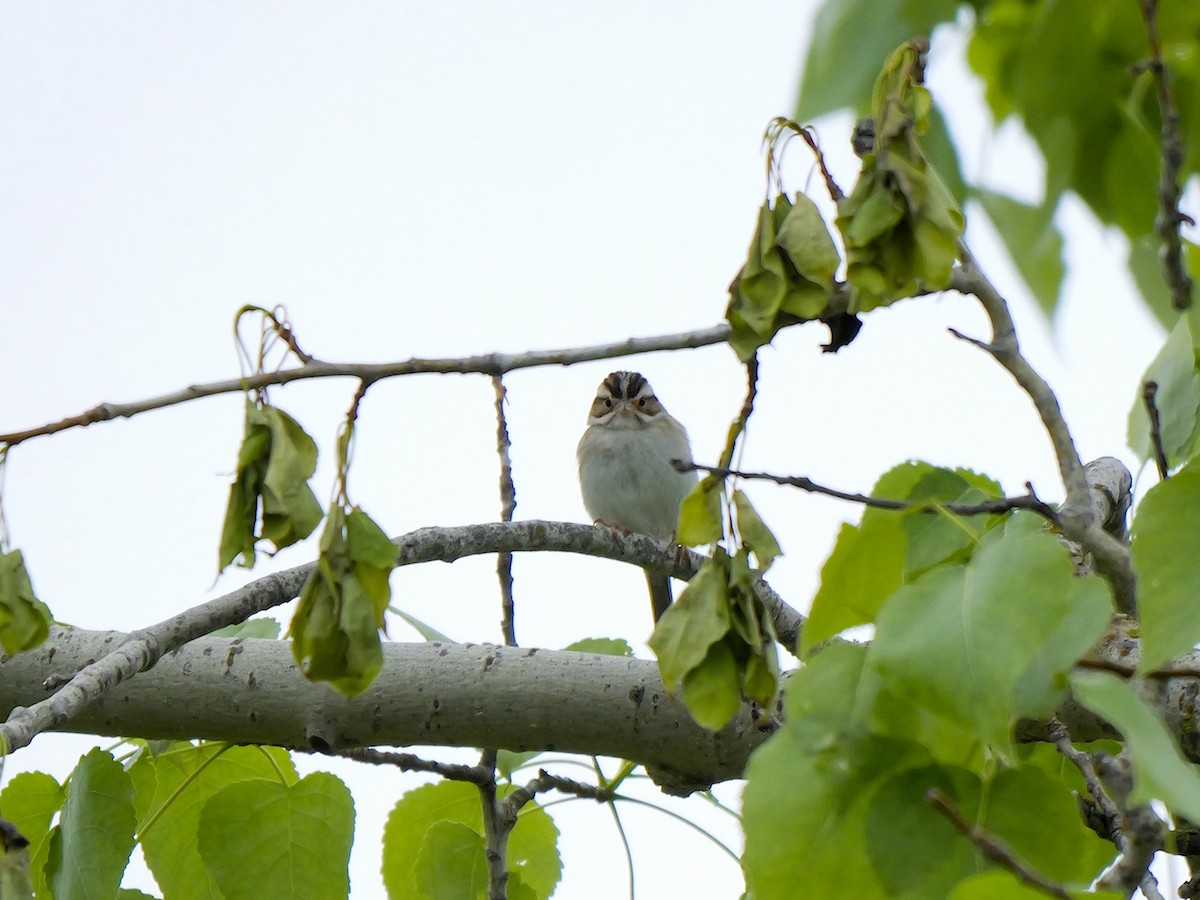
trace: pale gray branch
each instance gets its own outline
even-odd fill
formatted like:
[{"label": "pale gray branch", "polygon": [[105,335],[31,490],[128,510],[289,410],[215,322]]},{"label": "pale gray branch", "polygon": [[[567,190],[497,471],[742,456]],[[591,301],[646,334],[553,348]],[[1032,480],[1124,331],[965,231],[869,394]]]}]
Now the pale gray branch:
[{"label": "pale gray branch", "polygon": [[[263,577],[236,591],[190,609],[160,623],[125,635],[121,644],[108,646],[105,653],[84,660],[75,666],[51,655],[42,673],[43,687],[60,688],[51,697],[38,696],[28,708],[13,712],[0,728],[0,745],[10,752],[27,745],[38,732],[61,727],[90,703],[130,676],[151,668],[165,654],[211,632],[288,601],[298,595],[314,564],[310,563]],[[396,539],[399,566],[435,561],[449,562],[472,555],[511,552],[553,551],[577,553],[625,562],[636,566],[657,568],[685,581],[691,579],[705,557],[691,551],[680,551],[653,538],[590,525],[534,520],[517,522],[422,528]],[[760,594],[772,612],[780,640],[789,648],[797,647],[803,618],[760,580]]]},{"label": "pale gray branch", "polygon": [[[201,739],[338,750],[372,746],[491,746],[515,750],[549,750],[620,757],[648,765],[657,780],[684,792],[740,776],[751,751],[769,735],[757,726],[749,706],[715,736],[697,725],[684,707],[663,687],[655,661],[587,653],[483,645],[385,643],[383,669],[373,684],[360,696],[347,700],[327,685],[306,681],[297,669],[287,642],[257,639],[201,638],[162,658],[153,669],[115,684],[58,727],[77,733],[169,739]],[[118,649],[128,634],[56,628],[44,646],[0,661],[0,705],[16,714],[44,697],[43,674],[52,668],[75,668]]]}]

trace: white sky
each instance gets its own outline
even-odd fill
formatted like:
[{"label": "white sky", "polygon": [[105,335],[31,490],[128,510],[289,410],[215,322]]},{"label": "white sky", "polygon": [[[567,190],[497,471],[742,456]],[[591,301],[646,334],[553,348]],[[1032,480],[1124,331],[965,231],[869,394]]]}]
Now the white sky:
[{"label": "white sky", "polygon": [[[106,401],[134,400],[238,373],[231,318],[241,304],[286,304],[304,348],[327,360],[374,361],[572,346],[710,326],[719,320],[764,192],[760,134],[771,116],[791,113],[812,2],[605,4],[7,4],[0,15],[0,432],[40,424]],[[240,433],[242,400],[234,395],[29,442],[10,453],[4,502],[13,542],[24,550],[37,590],[61,620],[89,628],[130,628],[153,622],[244,583],[241,571],[213,580],[221,515]],[[818,354],[823,328],[790,329],[762,354],[762,388],[743,463],[865,492],[883,470],[909,457],[985,470],[1016,492],[1028,478],[1048,500],[1061,498],[1050,448],[1028,402],[987,357],[945,333],[949,326],[984,338],[986,321],[968,299],[914,300],[867,317],[860,340],[836,356]],[[491,388],[485,377],[425,377],[376,384],[363,408],[351,493],[389,532],[498,519]],[[984,227],[970,233],[982,262],[1011,301],[1028,356],[1058,390],[1084,459],[1111,453],[1125,459],[1124,420],[1140,375],[1161,339],[1119,268],[1122,249],[1073,210],[1072,274],[1058,328],[1052,336]],[[696,459],[713,461],[744,391],[743,372],[725,347],[513,374],[507,381],[519,517],[582,520],[573,453],[596,384],[612,368],[639,368],[691,433]],[[651,629],[642,573],[604,561],[536,554],[516,560],[519,641],[557,648],[584,636],[623,636],[640,645]],[[653,812],[626,811],[641,896],[738,896],[741,873],[693,832]],[[395,603],[459,640],[498,640],[498,599],[490,557],[402,571],[393,576]],[[806,609],[839,524],[860,511],[825,499],[755,485],[750,491],[787,551],[770,580],[794,605]],[[589,803],[556,806],[566,868],[560,898],[620,897],[627,877],[608,812]],[[1026,196],[1041,174],[1017,141],[980,146],[987,115],[950,55],[931,66],[932,86],[960,116],[969,169]],[[391,802],[418,779],[336,767],[355,787],[359,821],[352,870],[354,898],[380,897],[378,833]],[[332,439],[355,384],[308,382],[271,392],[323,445],[318,495],[330,484]],[[39,767],[65,777],[87,740],[45,736],[10,760],[4,775]],[[853,180],[846,116],[820,126],[844,188]],[[696,804],[674,806],[736,843],[736,829]],[[789,155],[789,189],[804,189],[811,170],[798,142]],[[254,575],[310,559],[315,550],[302,545],[263,563]],[[134,872],[126,886],[153,887]]]}]

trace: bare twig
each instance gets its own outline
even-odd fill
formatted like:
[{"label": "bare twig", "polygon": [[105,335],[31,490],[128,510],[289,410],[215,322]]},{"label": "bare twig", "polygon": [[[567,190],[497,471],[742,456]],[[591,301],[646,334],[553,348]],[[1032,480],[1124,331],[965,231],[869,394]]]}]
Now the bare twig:
[{"label": "bare twig", "polygon": [[448,780],[479,784],[487,780],[489,774],[483,767],[448,763],[425,759],[414,754],[381,751],[370,748],[360,748],[341,750],[336,750],[326,747],[297,746],[288,748],[291,752],[315,753],[343,758],[367,764],[392,766],[404,771],[436,774]]},{"label": "bare twig", "polygon": [[485,853],[489,877],[488,900],[506,900],[508,876],[506,857],[508,839],[517,818],[516,813],[498,799],[495,776],[497,756],[497,750],[486,749],[482,751],[480,768],[490,776],[483,782],[477,785],[480,795],[483,828],[485,843]]},{"label": "bare twig", "polygon": [[1193,281],[1188,272],[1184,260],[1180,229],[1182,223],[1195,224],[1179,207],[1181,196],[1180,183],[1185,154],[1179,115],[1164,62],[1156,22],[1158,0],[1140,0],[1139,4],[1150,49],[1150,60],[1145,64],[1154,77],[1161,116],[1161,166],[1158,191],[1159,207],[1155,222],[1155,230],[1162,243],[1160,254],[1164,280],[1170,294],[1173,308],[1179,312],[1189,309],[1192,302]]},{"label": "bare twig", "polygon": [[945,817],[959,832],[970,840],[984,857],[1005,869],[1029,886],[1059,900],[1071,900],[1071,895],[1064,887],[1051,881],[1022,860],[1005,844],[996,837],[971,823],[944,792],[934,788],[926,792],[926,800],[930,806]]},{"label": "bare twig", "polygon": [[[499,480],[502,522],[511,522],[516,506],[516,496],[509,450],[511,445],[504,407],[507,396],[501,375],[493,375],[491,379],[495,393],[495,406],[497,426],[497,450],[500,466],[500,476]],[[512,553],[505,552],[497,556],[497,575],[499,580],[502,602],[501,629],[505,645],[516,646],[515,623],[515,613],[513,595]]]},{"label": "bare twig", "polygon": [[369,381],[416,374],[477,374],[499,375],[520,369],[554,365],[566,366],[587,361],[616,358],[650,352],[705,347],[725,342],[731,334],[731,328],[725,323],[706,329],[640,338],[594,346],[509,354],[496,353],[460,358],[429,359],[415,358],[404,361],[376,364],[334,363],[317,361],[294,368],[257,374],[244,378],[194,385],[172,393],[131,403],[103,403],[74,416],[32,428],[0,434],[0,443],[13,446],[31,438],[121,418],[130,418],[139,414],[207,397],[250,390],[312,378],[351,377]]},{"label": "bare twig", "polygon": [[1162,437],[1160,416],[1156,401],[1158,386],[1157,381],[1149,380],[1143,383],[1143,401],[1149,418],[1150,436],[1160,479],[1165,480],[1169,475],[1169,464]]},{"label": "bare twig", "polygon": [[1051,442],[1066,492],[1066,498],[1057,511],[1060,528],[1068,539],[1076,542],[1093,558],[1097,570],[1111,585],[1117,610],[1130,615],[1136,615],[1136,580],[1128,547],[1108,532],[1096,518],[1086,474],[1057,398],[1047,383],[1021,354],[1013,321],[1006,302],[981,270],[965,244],[959,244],[960,264],[953,273],[951,287],[961,293],[975,295],[989,317],[993,332],[991,342],[970,341],[984,349],[1008,371],[1031,399]]},{"label": "bare twig", "polygon": [[932,514],[945,511],[962,516],[997,514],[1019,509],[1030,510],[1057,524],[1055,510],[1036,496],[1027,482],[1027,495],[1008,498],[998,498],[974,504],[962,504],[921,501],[909,501],[891,500],[843,491],[821,485],[804,476],[786,476],[760,472],[751,472],[673,460],[673,465],[680,471],[696,470],[718,476],[769,481],[780,485],[796,487],[807,492],[820,494],[880,509]]},{"label": "bare twig", "polygon": [[[213,631],[289,601],[298,594],[315,564],[311,563],[268,575],[231,593],[192,608],[159,623],[130,633],[115,649],[69,675],[49,676],[48,687],[58,689],[51,697],[14,712],[0,728],[0,747],[9,753],[28,744],[39,733],[64,724],[96,698],[126,678],[152,667],[163,655]],[[613,529],[588,525],[533,520],[509,523],[494,523],[446,528],[423,528],[398,538],[398,566],[435,561],[449,562],[466,556],[504,552],[557,551],[595,556],[663,570],[686,582],[697,572],[704,557],[687,549],[678,550],[651,537],[617,532]],[[760,578],[756,588],[771,612],[780,642],[794,653],[804,618],[789,606]]]}]

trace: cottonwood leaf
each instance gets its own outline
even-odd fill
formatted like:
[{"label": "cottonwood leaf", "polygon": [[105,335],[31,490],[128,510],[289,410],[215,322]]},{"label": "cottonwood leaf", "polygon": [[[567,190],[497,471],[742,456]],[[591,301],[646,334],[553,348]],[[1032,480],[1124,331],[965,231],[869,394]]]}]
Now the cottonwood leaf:
[{"label": "cottonwood leaf", "polygon": [[414,879],[421,897],[431,900],[469,900],[473,898],[485,899],[489,881],[484,839],[476,830],[457,822],[443,820],[432,824],[425,833],[415,862]]},{"label": "cottonwood leaf", "polygon": [[1035,516],[1013,516],[1002,530],[990,533],[967,566],[940,567],[897,592],[878,617],[870,661],[889,690],[977,734],[984,743],[1011,757],[1013,746],[1011,728],[1017,717],[1048,714],[1065,691],[1065,672],[1099,639],[1112,613],[1111,600],[1106,586],[1096,577],[1076,578],[1066,551],[1056,538],[1043,532]]},{"label": "cottonwood leaf", "polygon": [[782,552],[777,540],[755,509],[746,494],[740,490],[734,490],[732,499],[737,515],[738,529],[744,545],[753,551],[759,562],[761,571],[765,572]]},{"label": "cottonwood leaf", "polygon": [[291,784],[261,779],[230,783],[213,794],[202,807],[197,836],[199,853],[226,900],[289,900],[297,896],[297,885],[309,896],[331,899],[349,896],[348,863],[354,828],[354,805],[349,791],[339,779],[328,773],[314,772]]},{"label": "cottonwood leaf", "polygon": [[688,546],[698,546],[712,543],[722,538],[721,511],[721,497],[720,482],[712,476],[708,476],[698,481],[681,503],[679,521],[677,531],[677,540],[682,544]]},{"label": "cottonwood leaf", "polygon": [[67,783],[66,796],[57,825],[52,833],[46,869],[47,884],[56,900],[87,900],[113,897],[117,891],[134,845],[135,814],[133,799],[134,793],[129,774],[110,754],[97,747],[81,758]]},{"label": "cottonwood leaf", "polygon": [[[470,784],[446,781],[422,786],[405,793],[390,812],[384,831],[382,872],[389,899],[394,900],[424,900],[414,876],[416,863],[426,832],[436,823],[445,821],[465,825],[482,836],[482,818],[478,789]],[[548,814],[535,804],[527,804],[522,810],[510,835],[507,857],[508,871],[520,878],[525,886],[534,890],[537,897],[544,898],[551,894],[561,875],[561,865],[556,846],[558,832]],[[515,788],[505,787],[499,793],[504,797]]]},{"label": "cottonwood leaf", "polygon": [[5,552],[0,551],[0,646],[8,656],[40,645],[47,638],[53,617],[51,611],[35,594],[21,551],[16,549]]},{"label": "cottonwood leaf", "polygon": [[720,641],[710,646],[704,658],[683,676],[681,687],[680,698],[698,724],[710,731],[717,731],[733,718],[741,706],[741,676],[737,662],[727,642]]},{"label": "cottonwood leaf", "polygon": [[664,683],[670,691],[677,687],[686,674],[701,663],[707,655],[710,647],[723,638],[730,626],[727,600],[728,556],[719,547],[717,553],[703,563],[682,594],[664,613],[648,643],[656,655]]},{"label": "cottonwood leaf", "polygon": [[165,897],[181,896],[201,900],[224,900],[222,893],[200,854],[197,841],[201,811],[210,797],[228,785],[248,780],[277,781],[281,773],[289,785],[297,780],[294,765],[285,750],[263,747],[232,747],[210,743],[197,746],[185,743],[176,743],[157,753],[144,749],[129,771],[137,791],[135,804],[142,829],[140,840],[146,862]]},{"label": "cottonwood leaf", "polygon": [[396,561],[396,548],[383,531],[360,507],[331,509],[322,536],[318,561],[303,588],[289,631],[294,657],[307,679],[327,682],[346,696],[354,696],[366,688],[382,668],[383,656],[379,634],[391,596],[389,578]]},{"label": "cottonwood leaf", "polygon": [[1157,385],[1155,400],[1160,422],[1160,437],[1170,466],[1178,465],[1191,453],[1200,409],[1200,376],[1197,372],[1195,342],[1187,317],[1180,317],[1160,350],[1143,375],[1128,417],[1128,444],[1143,461],[1154,458],[1155,450],[1151,439],[1149,418],[1141,385],[1153,380]]},{"label": "cottonwood leaf", "polygon": [[1170,478],[1154,486],[1141,501],[1132,528],[1131,552],[1138,579],[1138,603],[1142,642],[1139,669],[1148,672],[1191,650],[1200,639],[1200,618],[1197,614],[1196,599],[1200,594],[1200,556],[1196,551],[1196,537],[1200,532],[1200,462],[1194,461]]},{"label": "cottonwood leaf", "polygon": [[1131,686],[1110,673],[1095,671],[1079,671],[1071,675],[1071,686],[1076,698],[1086,707],[1109,722],[1120,731],[1129,748],[1133,767],[1134,782],[1130,802],[1135,804],[1157,799],[1173,812],[1182,814],[1193,821],[1200,820],[1200,778],[1194,766],[1184,760],[1176,742],[1159,716],[1136,695]]}]

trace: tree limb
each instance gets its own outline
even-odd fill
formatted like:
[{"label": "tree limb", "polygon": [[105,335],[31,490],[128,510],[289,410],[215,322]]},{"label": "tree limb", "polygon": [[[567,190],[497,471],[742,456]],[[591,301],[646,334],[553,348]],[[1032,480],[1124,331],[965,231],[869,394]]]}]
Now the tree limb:
[{"label": "tree limb", "polygon": [[[713,734],[702,728],[663,686],[655,661],[597,654],[484,645],[385,642],[383,669],[371,687],[349,700],[325,684],[309,682],[297,671],[288,642],[258,639],[201,638],[166,656],[151,670],[115,684],[69,719],[54,722],[58,730],[100,735],[174,739],[202,739],[343,751],[370,746],[491,746],[515,750],[547,750],[618,757],[647,765],[658,782],[683,793],[740,776],[751,751],[769,735],[756,724],[748,705],[720,732]],[[46,645],[0,661],[0,709],[13,710],[11,719],[44,697],[43,678],[47,669],[76,667],[120,647],[128,634],[55,627]]]},{"label": "tree limb", "polygon": [[1064,535],[1084,548],[1093,558],[1096,569],[1111,585],[1118,611],[1131,615],[1136,614],[1136,581],[1128,548],[1105,530],[1101,521],[1097,521],[1090,494],[1087,476],[1057,398],[1048,384],[1033,368],[1021,353],[1013,321],[1006,302],[983,273],[966,246],[960,247],[960,265],[954,270],[951,287],[961,293],[973,295],[979,300],[991,322],[993,333],[990,343],[972,341],[985,349],[1009,372],[1032,401],[1052,444],[1067,496],[1057,511]]},{"label": "tree limb", "polygon": [[[61,727],[90,703],[130,676],[149,669],[166,654],[206,634],[292,600],[299,593],[314,565],[310,563],[263,577],[231,593],[185,611],[162,622],[127,634],[122,642],[71,667],[52,654],[42,675],[43,688],[59,688],[51,697],[38,696],[28,708],[13,713],[0,728],[0,744],[8,753],[27,745],[38,732]],[[531,520],[520,522],[422,528],[394,540],[398,546],[398,566],[434,561],[450,562],[471,555],[507,552],[552,551],[578,553],[656,568],[683,580],[690,580],[705,557],[687,549],[679,550],[649,536],[619,533],[612,529],[588,525]],[[779,640],[795,652],[804,619],[760,579],[757,588],[774,617]],[[46,672],[59,672],[47,679]]]}]

